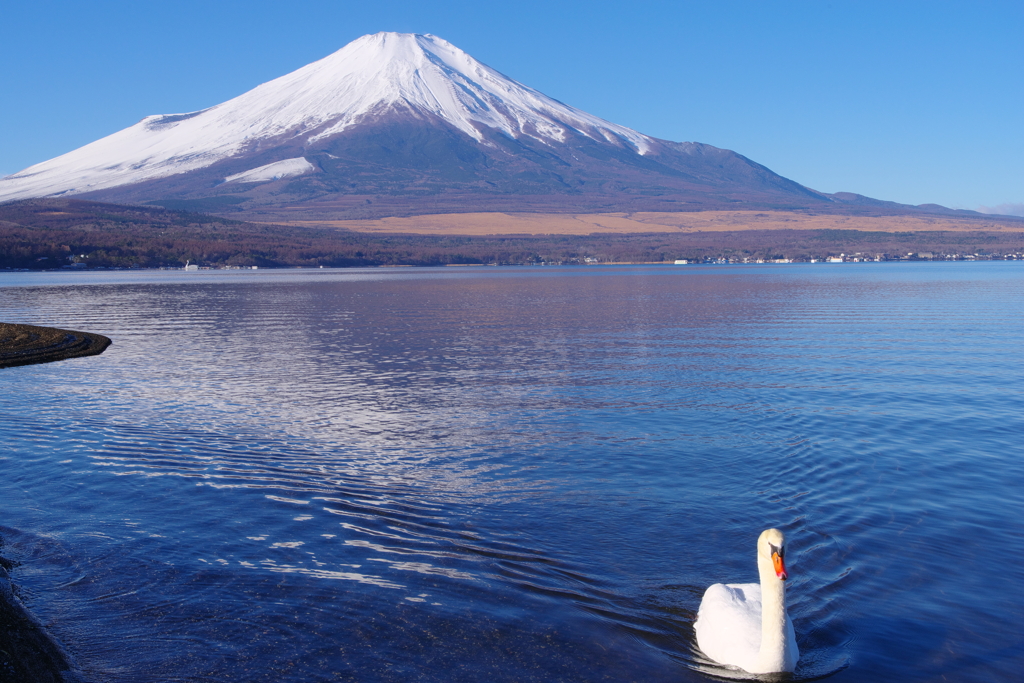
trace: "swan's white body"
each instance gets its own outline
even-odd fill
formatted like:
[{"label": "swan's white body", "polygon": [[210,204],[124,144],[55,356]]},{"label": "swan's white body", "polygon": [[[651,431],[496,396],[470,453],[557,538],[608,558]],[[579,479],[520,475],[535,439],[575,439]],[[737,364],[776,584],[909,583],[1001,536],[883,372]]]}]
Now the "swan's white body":
[{"label": "swan's white body", "polygon": [[794,629],[785,607],[785,570],[782,558],[784,554],[784,538],[778,530],[770,529],[762,533],[758,541],[758,565],[761,584],[715,584],[708,588],[702,600],[695,625],[697,644],[708,657],[719,663],[740,668],[751,673],[793,672],[799,658]]}]

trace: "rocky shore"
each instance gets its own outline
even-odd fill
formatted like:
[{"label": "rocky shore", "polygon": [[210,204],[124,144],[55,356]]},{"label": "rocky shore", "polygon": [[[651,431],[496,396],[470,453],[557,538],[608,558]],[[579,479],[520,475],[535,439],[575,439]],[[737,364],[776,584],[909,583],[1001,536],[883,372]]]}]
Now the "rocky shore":
[{"label": "rocky shore", "polygon": [[[0,683],[79,683],[83,680],[67,652],[46,630],[40,621],[29,612],[19,598],[9,573],[15,564],[0,556]],[[0,323],[0,368],[61,360],[75,357],[101,354],[110,344],[110,339],[99,334],[28,325]]]},{"label": "rocky shore", "polygon": [[12,562],[0,557],[0,683],[83,683],[83,679],[70,656],[58,642],[49,634],[39,620],[27,610],[17,595],[17,591],[8,572],[13,566]]},{"label": "rocky shore", "polygon": [[0,323],[0,368],[62,360],[70,358],[100,354],[110,345],[111,340],[103,335],[55,328],[20,324]]}]

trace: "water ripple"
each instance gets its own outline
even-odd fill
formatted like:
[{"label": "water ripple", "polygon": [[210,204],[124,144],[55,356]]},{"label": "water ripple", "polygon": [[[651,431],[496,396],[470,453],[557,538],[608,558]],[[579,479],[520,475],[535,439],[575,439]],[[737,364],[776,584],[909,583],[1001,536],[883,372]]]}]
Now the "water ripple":
[{"label": "water ripple", "polygon": [[1024,401],[1019,349],[1023,347],[1024,279],[1018,264],[879,265],[862,268],[630,268],[218,273],[80,273],[5,275],[0,311],[3,320],[97,331],[115,342],[103,356],[4,371],[0,410],[0,498],[5,502],[4,552],[23,562],[15,573],[27,601],[76,653],[92,681],[514,680],[698,680],[734,678],[698,651],[691,627],[702,592],[711,582],[754,580],[753,540],[769,524],[786,531],[791,549],[790,609],[803,655],[795,679],[927,681],[951,675],[962,681],[1011,680],[1023,662],[1013,635],[1024,626],[1012,603],[992,594],[993,582],[1020,583],[1023,542],[1013,523],[1024,511],[1024,466],[1018,456]]}]

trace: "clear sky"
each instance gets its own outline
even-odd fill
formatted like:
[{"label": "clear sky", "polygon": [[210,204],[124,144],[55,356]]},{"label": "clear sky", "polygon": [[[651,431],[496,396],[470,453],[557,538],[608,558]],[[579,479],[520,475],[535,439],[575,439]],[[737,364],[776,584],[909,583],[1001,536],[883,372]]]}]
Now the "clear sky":
[{"label": "clear sky", "polygon": [[481,0],[171,0],[167,2],[112,0],[0,0],[0,176],[15,172],[134,124],[146,115],[188,112],[212,106],[333,52],[359,36],[384,30],[437,34],[497,70],[566,103],[655,137],[707,143],[736,151],[800,183],[825,192],[847,191],[910,204],[937,203],[956,208],[996,207],[1024,214],[1024,1],[817,0],[572,2],[541,0],[492,3]]}]

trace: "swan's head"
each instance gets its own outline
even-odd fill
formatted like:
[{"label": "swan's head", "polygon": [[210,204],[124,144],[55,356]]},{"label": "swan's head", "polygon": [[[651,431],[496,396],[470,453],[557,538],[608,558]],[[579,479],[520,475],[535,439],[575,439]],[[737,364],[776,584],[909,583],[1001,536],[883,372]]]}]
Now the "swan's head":
[{"label": "swan's head", "polygon": [[788,577],[785,567],[785,538],[782,532],[774,528],[763,531],[758,540],[758,556],[769,563],[778,579],[785,581]]}]

